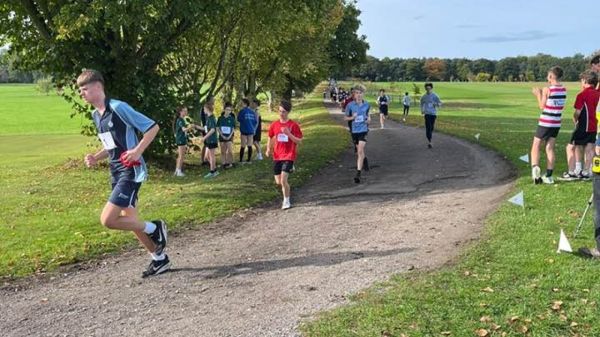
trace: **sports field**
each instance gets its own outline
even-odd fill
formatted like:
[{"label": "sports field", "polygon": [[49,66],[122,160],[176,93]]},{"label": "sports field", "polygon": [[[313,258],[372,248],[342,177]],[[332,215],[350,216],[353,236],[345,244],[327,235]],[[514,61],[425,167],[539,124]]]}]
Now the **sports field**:
[{"label": "sports field", "polygon": [[[518,158],[529,152],[539,110],[531,91],[532,83],[435,83],[434,91],[439,95],[444,104],[438,115],[435,130],[455,135],[476,142],[474,135],[480,134],[479,143],[498,151],[514,164],[519,174],[513,193],[524,190],[525,202],[524,209],[506,202],[488,219],[482,239],[467,249],[456,264],[431,272],[410,272],[402,274],[353,296],[351,305],[321,315],[313,322],[305,324],[302,328],[306,336],[585,336],[600,336],[600,327],[597,318],[600,289],[598,282],[598,263],[572,254],[556,254],[560,229],[564,228],[574,248],[593,245],[593,227],[591,211],[578,238],[573,241],[572,234],[592,192],[591,182],[574,182],[535,186],[531,183],[529,166]],[[571,120],[573,100],[579,89],[576,83],[567,84],[569,97],[557,146],[557,163],[555,177],[561,174],[566,168],[564,148],[573,127]],[[397,95],[412,90],[412,83],[366,83],[369,93],[385,87],[393,96],[392,117],[398,120],[403,112]],[[409,116],[408,125],[422,126],[423,122],[417,106],[413,106]],[[371,94],[367,99],[374,103],[375,97]],[[426,142],[423,130],[423,147],[425,152]]]},{"label": "sports field", "polygon": [[[92,259],[106,254],[139,247],[131,234],[105,229],[99,222],[99,215],[110,191],[108,171],[106,167],[91,169],[84,168],[82,161],[84,154],[98,148],[97,140],[79,135],[80,118],[70,119],[70,108],[59,96],[38,94],[31,85],[0,85],[0,180],[2,184],[0,210],[3,215],[0,224],[0,278],[20,277],[53,270],[62,265]],[[185,178],[173,178],[171,169],[165,170],[150,165],[150,178],[140,191],[139,213],[146,219],[164,218],[175,232],[195,227],[238,210],[269,201],[281,194],[273,183],[270,159],[222,172],[218,178],[207,182],[201,178],[207,171],[199,166],[199,157],[188,157],[187,174]],[[318,97],[297,102],[290,117],[301,122],[306,139],[300,151],[297,172],[292,178],[292,184],[298,185],[348,145],[344,130],[332,122]],[[263,119],[267,123],[278,116],[263,109]],[[321,143],[328,143],[329,147],[320,147]]]}]

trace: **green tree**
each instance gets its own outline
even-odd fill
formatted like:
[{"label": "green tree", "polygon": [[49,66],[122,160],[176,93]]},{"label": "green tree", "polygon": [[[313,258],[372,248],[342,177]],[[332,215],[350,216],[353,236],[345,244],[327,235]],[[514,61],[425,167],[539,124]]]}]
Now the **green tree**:
[{"label": "green tree", "polygon": [[343,7],[343,15],[340,23],[335,30],[332,38],[329,43],[327,50],[330,58],[330,71],[331,75],[337,78],[343,78],[351,75],[353,68],[366,62],[366,53],[369,48],[369,45],[366,40],[366,35],[358,36],[357,32],[361,23],[358,17],[361,12],[356,5],[356,1],[346,1]]}]

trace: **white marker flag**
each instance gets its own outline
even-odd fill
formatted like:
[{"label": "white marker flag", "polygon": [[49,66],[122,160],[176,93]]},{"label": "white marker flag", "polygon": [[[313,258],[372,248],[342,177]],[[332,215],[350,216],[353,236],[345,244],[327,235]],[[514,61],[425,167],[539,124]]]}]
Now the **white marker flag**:
[{"label": "white marker flag", "polygon": [[477,138],[475,139],[479,141],[480,135],[480,133],[477,134],[473,137]]},{"label": "white marker flag", "polygon": [[509,199],[509,203],[510,202],[516,205],[520,206],[524,208],[524,199],[523,190],[516,195]]},{"label": "white marker flag", "polygon": [[518,158],[521,160],[527,163],[529,163],[529,156],[530,155],[526,154]]},{"label": "white marker flag", "polygon": [[563,230],[561,228],[559,243],[557,251],[557,253],[560,253],[561,251],[566,252],[572,252],[572,249],[570,244]]}]

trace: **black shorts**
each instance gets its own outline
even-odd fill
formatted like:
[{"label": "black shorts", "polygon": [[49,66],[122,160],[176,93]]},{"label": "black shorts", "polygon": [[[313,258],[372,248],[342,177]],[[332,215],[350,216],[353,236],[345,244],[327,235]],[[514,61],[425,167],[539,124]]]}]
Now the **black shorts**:
[{"label": "black shorts", "polygon": [[368,132],[363,132],[359,133],[352,133],[352,137],[354,144],[358,144],[361,141],[366,142],[367,140],[367,136]]},{"label": "black shorts", "polygon": [[580,130],[578,129],[573,132],[570,142],[570,144],[575,145],[580,145],[595,144],[596,140],[596,133],[594,132],[585,132],[585,130]]},{"label": "black shorts", "polygon": [[550,138],[557,138],[560,128],[560,127],[555,128],[551,128],[542,126],[538,126],[537,131],[536,129],[535,137],[546,141]]},{"label": "black shorts", "polygon": [[223,143],[232,142],[233,142],[234,138],[233,135],[231,138],[227,139],[225,139],[220,136],[219,137],[219,142]]},{"label": "black shorts", "polygon": [[218,143],[205,143],[205,147],[209,149],[214,149],[218,148]]},{"label": "black shorts", "polygon": [[123,208],[135,208],[137,203],[138,195],[139,190],[141,186],[141,183],[129,180],[121,179],[116,182],[112,183],[112,191],[108,201],[113,204]]},{"label": "black shorts", "polygon": [[379,111],[381,115],[382,114],[386,116],[388,115],[388,106],[386,105],[382,105],[379,107]]},{"label": "black shorts", "polygon": [[274,161],[273,171],[276,176],[282,174],[280,173],[285,172],[289,174],[292,173],[294,166],[294,161],[285,160],[283,161]]},{"label": "black shorts", "polygon": [[262,133],[261,131],[257,131],[256,135],[255,133],[253,137],[254,142],[259,142],[261,141],[261,137]]}]

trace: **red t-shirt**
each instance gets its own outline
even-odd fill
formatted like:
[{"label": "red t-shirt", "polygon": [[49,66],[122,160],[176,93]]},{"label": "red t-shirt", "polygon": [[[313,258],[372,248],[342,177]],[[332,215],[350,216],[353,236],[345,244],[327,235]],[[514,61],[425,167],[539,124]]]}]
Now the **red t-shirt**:
[{"label": "red t-shirt", "polygon": [[279,120],[272,123],[269,128],[268,137],[275,141],[273,156],[274,161],[295,161],[297,156],[296,149],[296,144],[286,135],[282,131],[283,128],[288,128],[293,136],[299,138],[303,137],[300,127],[296,122],[289,120],[283,123]]},{"label": "red t-shirt", "polygon": [[586,88],[577,95],[574,107],[577,110],[581,110],[578,123],[578,127],[583,129],[585,126],[585,132],[592,133],[597,132],[597,118],[596,114],[600,97],[600,92],[591,87]]},{"label": "red t-shirt", "polygon": [[342,104],[342,110],[344,110],[345,112],[346,107],[350,102],[354,101],[353,97],[351,96],[347,98],[346,99]]}]

